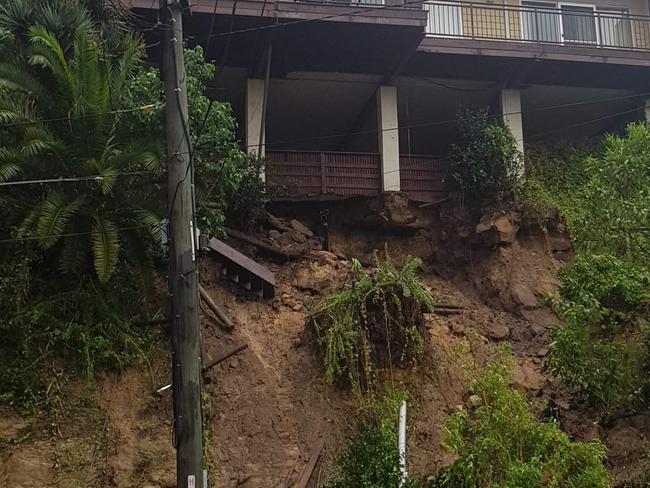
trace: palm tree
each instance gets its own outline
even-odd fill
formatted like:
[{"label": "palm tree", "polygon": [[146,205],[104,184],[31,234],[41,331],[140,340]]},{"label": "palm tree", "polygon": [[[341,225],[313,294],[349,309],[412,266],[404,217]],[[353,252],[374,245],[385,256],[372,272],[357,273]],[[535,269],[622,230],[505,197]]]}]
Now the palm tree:
[{"label": "palm tree", "polygon": [[100,37],[83,25],[74,32],[69,49],[65,49],[54,34],[40,25],[29,28],[26,63],[0,64],[0,123],[4,128],[0,133],[0,182],[20,175],[25,179],[42,179],[97,176],[96,181],[59,183],[43,187],[22,200],[20,210],[24,217],[16,233],[19,238],[35,239],[41,248],[58,254],[60,270],[72,273],[82,273],[91,256],[99,281],[107,281],[115,270],[122,249],[141,263],[145,256],[143,243],[159,233],[158,219],[153,211],[158,205],[154,184],[159,166],[156,155],[138,150],[137,141],[125,140],[119,129],[120,115],[116,111],[124,106],[126,83],[141,63],[142,53],[141,42],[131,35],[124,36],[120,53],[116,55],[105,51]]}]

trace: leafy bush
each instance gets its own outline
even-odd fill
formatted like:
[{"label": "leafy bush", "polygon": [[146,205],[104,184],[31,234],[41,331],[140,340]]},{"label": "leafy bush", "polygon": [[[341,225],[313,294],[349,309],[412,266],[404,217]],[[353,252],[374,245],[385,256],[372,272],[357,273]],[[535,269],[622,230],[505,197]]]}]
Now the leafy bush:
[{"label": "leafy bush", "polygon": [[79,373],[90,381],[97,370],[120,370],[139,358],[146,358],[157,337],[155,329],[135,326],[133,322],[141,308],[141,294],[127,269],[121,268],[108,283],[102,284],[88,277],[77,283],[34,272],[30,267],[41,266],[42,262],[30,263],[26,258],[17,258],[10,262],[0,263],[0,305],[4,316],[0,324],[0,334],[4,338],[0,344],[0,400],[24,407],[34,406],[44,398],[45,389],[52,375],[52,368],[63,368],[67,377]]},{"label": "leafy bush", "polygon": [[262,178],[265,163],[264,159],[253,156],[249,156],[246,161],[243,171],[243,175],[236,196],[232,197],[225,207],[225,219],[228,226],[234,227],[240,229],[248,229],[253,221],[255,212],[264,207],[268,201],[267,188]]},{"label": "leafy bush", "polygon": [[357,430],[343,451],[335,460],[336,473],[333,481],[328,484],[328,488],[416,488],[424,486],[418,480],[409,478],[404,484],[400,484],[401,477],[400,468],[400,457],[398,447],[398,424],[400,404],[407,399],[407,395],[388,386],[383,396],[370,402],[362,413],[362,417]]},{"label": "leafy bush", "polygon": [[331,383],[338,379],[347,379],[354,387],[369,388],[374,384],[376,368],[398,366],[414,360],[422,349],[423,341],[421,330],[423,325],[422,310],[429,310],[432,306],[432,298],[417,278],[415,273],[420,263],[417,259],[407,258],[403,267],[399,271],[389,255],[384,262],[375,256],[375,270],[369,274],[364,274],[358,261],[354,261],[349,284],[339,291],[328,295],[317,305],[308,319],[314,332],[323,357],[326,380]]},{"label": "leafy bush", "polygon": [[[241,205],[242,198],[252,201],[255,197],[259,199],[255,204],[262,206],[265,202],[261,191],[250,192],[251,188],[248,180],[254,171],[261,171],[261,166],[247,159],[236,139],[236,123],[229,103],[210,100],[206,95],[206,86],[215,76],[215,66],[205,61],[203,50],[200,46],[185,50],[185,60],[189,121],[195,167],[196,193],[199,227],[204,234],[217,235],[222,233],[227,209]],[[162,104],[159,109],[135,112],[123,116],[124,132],[137,135],[141,140],[159,151],[163,149]],[[163,102],[163,89],[158,69],[151,68],[147,70],[140,70],[129,84],[128,89],[130,96],[129,106],[135,106]]]},{"label": "leafy bush", "polygon": [[530,411],[525,397],[509,385],[511,361],[507,360],[487,366],[484,371],[472,384],[472,391],[481,398],[481,405],[471,414],[464,410],[452,415],[445,424],[445,446],[458,457],[436,480],[436,486],[454,488],[608,488],[607,474],[603,462],[606,454],[605,447],[599,442],[582,443],[573,441],[552,422],[538,422]]},{"label": "leafy bush", "polygon": [[[548,152],[547,160],[535,159],[535,171],[530,178],[539,189],[534,195],[546,204],[557,205],[565,217],[574,240],[576,264],[561,274],[563,286],[557,308],[563,323],[554,329],[549,366],[563,381],[596,405],[608,411],[624,408],[638,408],[648,404],[650,391],[649,384],[645,379],[650,362],[647,303],[650,296],[650,232],[650,203],[647,190],[650,186],[650,128],[645,124],[633,123],[628,126],[624,138],[607,134],[601,147],[586,145],[590,150]],[[563,157],[567,167],[562,171]]]},{"label": "leafy bush", "polygon": [[579,256],[574,266],[561,272],[563,287],[557,308],[564,323],[553,330],[549,367],[552,372],[560,376],[564,382],[608,410],[623,407],[638,407],[648,400],[640,393],[642,388],[647,388],[648,382],[646,375],[640,373],[648,353],[646,344],[648,327],[641,315],[650,297],[648,287],[650,276],[644,271],[629,263],[610,255],[595,255],[591,256]]},{"label": "leafy bush", "polygon": [[450,175],[471,203],[483,205],[496,203],[504,198],[515,189],[518,175],[521,170],[522,156],[517,147],[516,141],[508,128],[491,121],[488,117],[487,110],[461,112],[459,116],[460,136],[459,142],[452,147],[450,167]]}]

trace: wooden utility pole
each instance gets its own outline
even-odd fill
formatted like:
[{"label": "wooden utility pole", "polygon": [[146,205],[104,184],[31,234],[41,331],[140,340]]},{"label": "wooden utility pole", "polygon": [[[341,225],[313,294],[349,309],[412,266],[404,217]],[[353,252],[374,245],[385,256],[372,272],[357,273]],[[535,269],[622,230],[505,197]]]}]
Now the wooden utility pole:
[{"label": "wooden utility pole", "polygon": [[199,321],[198,272],[196,250],[196,235],[194,221],[193,174],[185,76],[183,45],[183,25],[181,0],[162,0],[164,24],[163,63],[163,73],[165,97],[165,126],[167,150],[169,231],[170,253],[170,284],[172,299],[172,374],[174,417],[174,434],[177,453],[177,488],[203,488],[203,478],[201,394],[201,366]]}]

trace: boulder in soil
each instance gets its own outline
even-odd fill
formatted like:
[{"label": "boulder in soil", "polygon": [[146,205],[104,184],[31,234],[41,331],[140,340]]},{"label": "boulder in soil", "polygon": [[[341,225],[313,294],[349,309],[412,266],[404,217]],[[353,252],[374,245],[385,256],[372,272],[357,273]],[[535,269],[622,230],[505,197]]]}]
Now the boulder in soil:
[{"label": "boulder in soil", "polygon": [[529,310],[533,309],[538,308],[540,304],[532,290],[524,284],[520,283],[517,283],[511,286],[511,294],[514,302],[523,308]]},{"label": "boulder in soil", "polygon": [[520,225],[520,216],[518,212],[501,210],[500,211],[484,214],[475,228],[475,232],[487,246],[492,246],[502,244],[510,244],[515,241]]},{"label": "boulder in soil", "polygon": [[543,375],[536,370],[532,365],[532,361],[525,360],[517,364],[514,370],[512,383],[516,388],[525,393],[540,390],[544,385],[546,380]]},{"label": "boulder in soil", "polygon": [[298,267],[294,272],[297,287],[302,290],[308,290],[323,294],[333,290],[338,285],[338,275],[334,266],[327,262],[310,262],[305,265]]},{"label": "boulder in soil", "polygon": [[508,338],[510,335],[510,331],[508,327],[504,325],[497,324],[490,326],[488,330],[488,334],[491,339],[498,340],[502,340]]},{"label": "boulder in soil", "polygon": [[299,221],[295,219],[290,220],[290,225],[293,230],[305,236],[306,237],[312,237],[315,235],[314,234],[309,228]]}]

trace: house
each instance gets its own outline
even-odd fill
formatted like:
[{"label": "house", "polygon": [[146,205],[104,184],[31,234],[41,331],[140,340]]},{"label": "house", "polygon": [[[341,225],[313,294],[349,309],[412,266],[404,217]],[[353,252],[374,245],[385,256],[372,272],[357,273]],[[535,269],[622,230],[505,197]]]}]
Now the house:
[{"label": "house", "polygon": [[[204,46],[207,58],[220,66],[210,95],[232,103],[247,151],[266,156],[266,182],[284,186],[301,195],[375,195],[382,191],[405,191],[413,198],[430,202],[442,193],[446,162],[444,157],[457,134],[456,120],[459,109],[485,107],[509,126],[523,151],[526,142],[544,139],[577,138],[620,128],[628,121],[646,117],[645,99],[650,93],[650,9],[646,0],[604,0],[600,3],[529,0],[497,0],[471,1],[353,0],[194,0],[184,29],[190,41]],[[144,25],[155,25],[157,1],[131,0]]]}]

